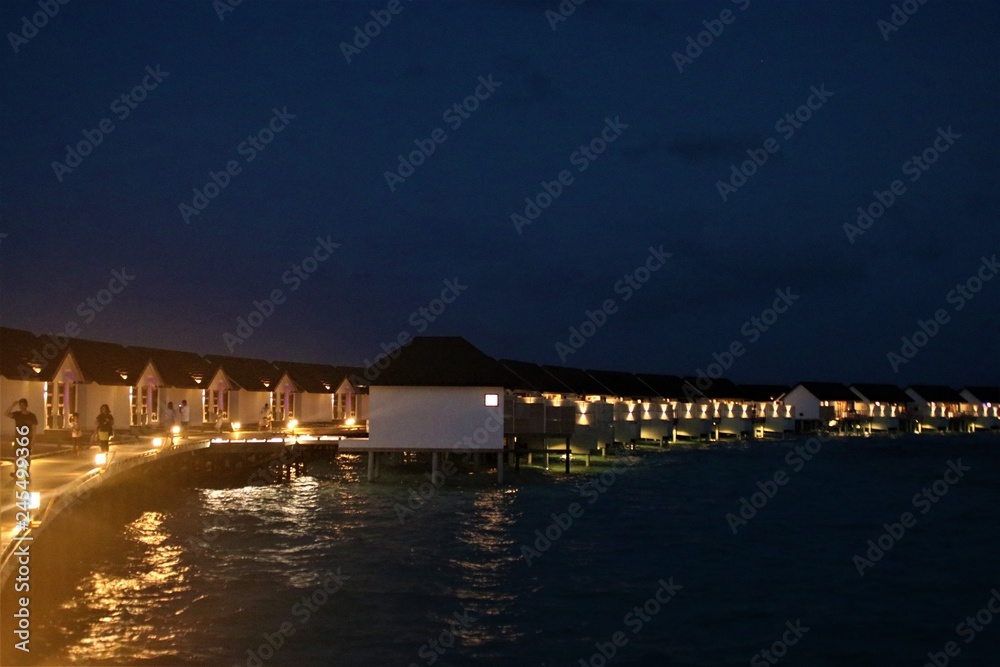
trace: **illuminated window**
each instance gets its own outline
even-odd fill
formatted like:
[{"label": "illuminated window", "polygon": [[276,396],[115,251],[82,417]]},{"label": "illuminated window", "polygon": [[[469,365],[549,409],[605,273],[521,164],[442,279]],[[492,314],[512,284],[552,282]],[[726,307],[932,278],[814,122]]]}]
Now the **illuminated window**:
[{"label": "illuminated window", "polygon": [[498,402],[498,394],[490,393],[485,394],[485,398],[484,402],[485,406],[490,407],[497,407],[499,403]]}]

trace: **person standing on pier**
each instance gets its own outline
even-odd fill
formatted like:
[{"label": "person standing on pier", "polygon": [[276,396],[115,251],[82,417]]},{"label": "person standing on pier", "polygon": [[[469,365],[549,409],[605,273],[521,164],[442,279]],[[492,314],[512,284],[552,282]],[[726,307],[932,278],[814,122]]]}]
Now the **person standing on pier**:
[{"label": "person standing on pier", "polygon": [[15,421],[16,432],[15,446],[12,454],[16,455],[24,442],[21,438],[27,437],[25,464],[24,469],[24,478],[20,478],[16,475],[17,470],[11,473],[11,477],[15,479],[25,479],[27,488],[30,488],[30,468],[34,430],[38,423],[37,417],[28,410],[28,403],[26,399],[22,398],[13,403],[4,414]]},{"label": "person standing on pier", "polygon": [[269,430],[271,425],[272,415],[271,410],[269,404],[265,403],[261,409],[260,418],[260,426],[261,430]]},{"label": "person standing on pier", "polygon": [[186,399],[183,399],[178,408],[178,413],[181,429],[181,434],[186,436],[188,432],[189,421],[190,417],[189,412],[189,408]]},{"label": "person standing on pier", "polygon": [[173,404],[172,402],[168,402],[161,421],[165,428],[167,434],[172,435],[172,429],[176,422],[176,415]]},{"label": "person standing on pier", "polygon": [[70,426],[74,457],[78,457],[81,450],[82,429],[79,420],[79,416],[77,412],[70,413],[69,422]]},{"label": "person standing on pier", "polygon": [[96,419],[96,434],[98,442],[103,453],[108,453],[111,438],[113,434],[114,419],[107,404],[101,404],[100,411]]},{"label": "person standing on pier", "polygon": [[27,433],[29,440],[33,440],[34,430],[38,423],[37,416],[28,410],[28,403],[26,399],[22,398],[13,403],[4,414],[13,419],[18,430],[25,426],[29,429]]}]

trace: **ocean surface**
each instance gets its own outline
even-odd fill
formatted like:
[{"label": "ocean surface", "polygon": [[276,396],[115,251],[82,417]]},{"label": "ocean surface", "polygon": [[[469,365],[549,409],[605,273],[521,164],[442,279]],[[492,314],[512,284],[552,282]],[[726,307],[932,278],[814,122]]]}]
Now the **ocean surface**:
[{"label": "ocean surface", "polygon": [[966,667],[1000,664],[1000,617],[986,606],[1000,586],[1000,436],[926,436],[912,437],[714,444],[626,452],[573,474],[523,468],[499,488],[492,474],[461,470],[439,489],[430,486],[424,466],[388,470],[380,483],[362,482],[363,462],[355,457],[280,484],[216,489],[152,487],[136,497],[93,497],[37,543],[34,550],[31,664],[183,665],[643,665],[925,665],[932,659]]}]

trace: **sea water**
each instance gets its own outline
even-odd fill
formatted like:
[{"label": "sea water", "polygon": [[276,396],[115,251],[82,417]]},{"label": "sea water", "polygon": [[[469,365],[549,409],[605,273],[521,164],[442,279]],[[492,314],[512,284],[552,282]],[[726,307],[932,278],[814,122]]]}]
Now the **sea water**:
[{"label": "sea water", "polygon": [[1000,615],[989,611],[1000,602],[1000,436],[923,436],[723,443],[625,451],[565,476],[554,458],[552,471],[523,467],[499,487],[491,473],[461,469],[439,487],[428,481],[426,464],[389,470],[378,484],[362,481],[364,460],[342,456],[339,465],[274,485],[208,489],[162,487],[124,503],[96,495],[63,519],[35,547],[31,662],[35,664],[266,665],[853,665],[1000,665]]}]

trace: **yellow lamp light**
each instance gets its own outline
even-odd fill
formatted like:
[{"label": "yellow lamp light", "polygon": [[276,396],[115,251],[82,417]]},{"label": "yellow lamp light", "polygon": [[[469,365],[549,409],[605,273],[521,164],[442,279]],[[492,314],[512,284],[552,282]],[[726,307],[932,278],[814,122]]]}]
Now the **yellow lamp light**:
[{"label": "yellow lamp light", "polygon": [[104,466],[107,462],[107,454],[104,452],[100,452],[95,455],[95,464],[99,466]]},{"label": "yellow lamp light", "polygon": [[162,446],[163,442],[163,438],[159,437],[156,437],[152,439],[152,443],[153,447],[158,448]]},{"label": "yellow lamp light", "polygon": [[242,425],[240,421],[234,421],[236,422],[232,422],[232,427],[234,431],[238,431],[240,430]]}]

